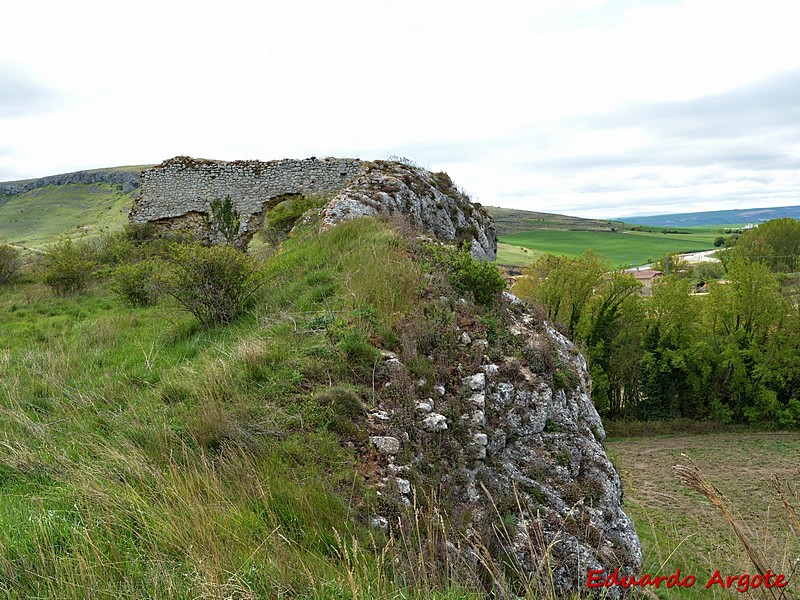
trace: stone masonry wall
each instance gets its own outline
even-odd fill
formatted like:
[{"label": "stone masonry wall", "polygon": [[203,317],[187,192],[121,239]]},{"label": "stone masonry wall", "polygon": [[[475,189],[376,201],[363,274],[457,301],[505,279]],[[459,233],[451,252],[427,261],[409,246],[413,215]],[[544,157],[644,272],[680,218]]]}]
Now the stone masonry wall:
[{"label": "stone masonry wall", "polygon": [[142,173],[142,196],[134,204],[130,216],[131,223],[160,222],[164,223],[190,213],[210,215],[210,202],[229,196],[240,215],[240,236],[249,239],[262,224],[264,211],[270,207],[270,200],[289,194],[301,194],[305,196],[315,194],[333,195],[346,186],[363,168],[359,159],[336,158],[295,160],[288,159],[263,162],[254,160],[229,162],[198,159],[187,157],[175,157]]}]

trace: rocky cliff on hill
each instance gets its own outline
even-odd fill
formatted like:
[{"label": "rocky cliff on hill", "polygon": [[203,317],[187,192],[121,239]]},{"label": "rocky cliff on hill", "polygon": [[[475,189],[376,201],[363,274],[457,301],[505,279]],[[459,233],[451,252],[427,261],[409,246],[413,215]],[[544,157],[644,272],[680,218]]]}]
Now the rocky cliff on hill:
[{"label": "rocky cliff on hill", "polygon": [[487,211],[480,205],[475,203],[457,187],[446,173],[433,173],[404,163],[393,161],[377,161],[365,164],[365,168],[341,191],[328,202],[322,210],[323,228],[328,228],[339,222],[363,216],[374,216],[400,214],[406,217],[416,228],[432,235],[443,242],[468,242],[473,258],[492,261],[496,259],[497,237],[493,222]]},{"label": "rocky cliff on hill", "polygon": [[140,171],[134,168],[128,169],[123,167],[118,169],[102,169],[81,171],[44,177],[35,179],[5,182],[0,182],[0,196],[20,194],[35,189],[52,185],[82,184],[101,183],[120,184],[124,193],[132,192],[140,187]]}]

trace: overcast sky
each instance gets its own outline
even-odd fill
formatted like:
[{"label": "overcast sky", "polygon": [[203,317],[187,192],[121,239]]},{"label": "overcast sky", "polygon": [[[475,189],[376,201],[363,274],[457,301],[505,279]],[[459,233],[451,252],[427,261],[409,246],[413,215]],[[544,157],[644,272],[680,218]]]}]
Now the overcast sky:
[{"label": "overcast sky", "polygon": [[798,0],[533,0],[509,2],[370,0],[149,1],[28,0],[3,3],[0,66],[0,180],[23,179],[90,168],[159,162],[179,154],[223,160],[353,156],[369,159],[404,156],[431,170],[445,170],[482,204],[600,217],[800,204],[800,44],[797,40],[800,6]]}]

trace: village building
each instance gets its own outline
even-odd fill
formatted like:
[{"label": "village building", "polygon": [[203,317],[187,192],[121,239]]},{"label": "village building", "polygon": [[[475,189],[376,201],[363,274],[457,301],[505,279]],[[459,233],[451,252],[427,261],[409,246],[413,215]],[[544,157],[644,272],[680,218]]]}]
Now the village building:
[{"label": "village building", "polygon": [[663,276],[663,272],[658,270],[650,269],[643,269],[639,270],[632,269],[625,271],[625,272],[633,275],[637,281],[642,284],[642,295],[647,296],[652,295],[652,289],[654,280],[658,277]]}]

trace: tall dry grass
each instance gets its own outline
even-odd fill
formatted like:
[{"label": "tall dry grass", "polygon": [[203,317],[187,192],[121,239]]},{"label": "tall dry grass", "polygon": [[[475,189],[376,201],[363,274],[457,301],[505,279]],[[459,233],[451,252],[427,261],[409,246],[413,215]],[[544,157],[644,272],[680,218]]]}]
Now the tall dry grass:
[{"label": "tall dry grass", "polygon": [[[800,547],[800,523],[797,516],[800,499],[796,487],[787,482],[783,482],[773,473],[772,482],[775,496],[785,508],[786,538],[782,544],[777,540],[760,548],[754,541],[754,535],[743,519],[736,514],[736,510],[722,492],[707,479],[695,463],[681,464],[672,467],[683,484],[703,496],[717,509],[729,526],[758,574],[764,577],[768,572],[784,575],[788,584],[781,588],[760,586],[749,590],[752,594],[773,600],[790,600],[800,597],[795,575],[800,565],[800,556],[793,555],[792,550]],[[691,460],[687,455],[681,455],[686,459]]]}]

